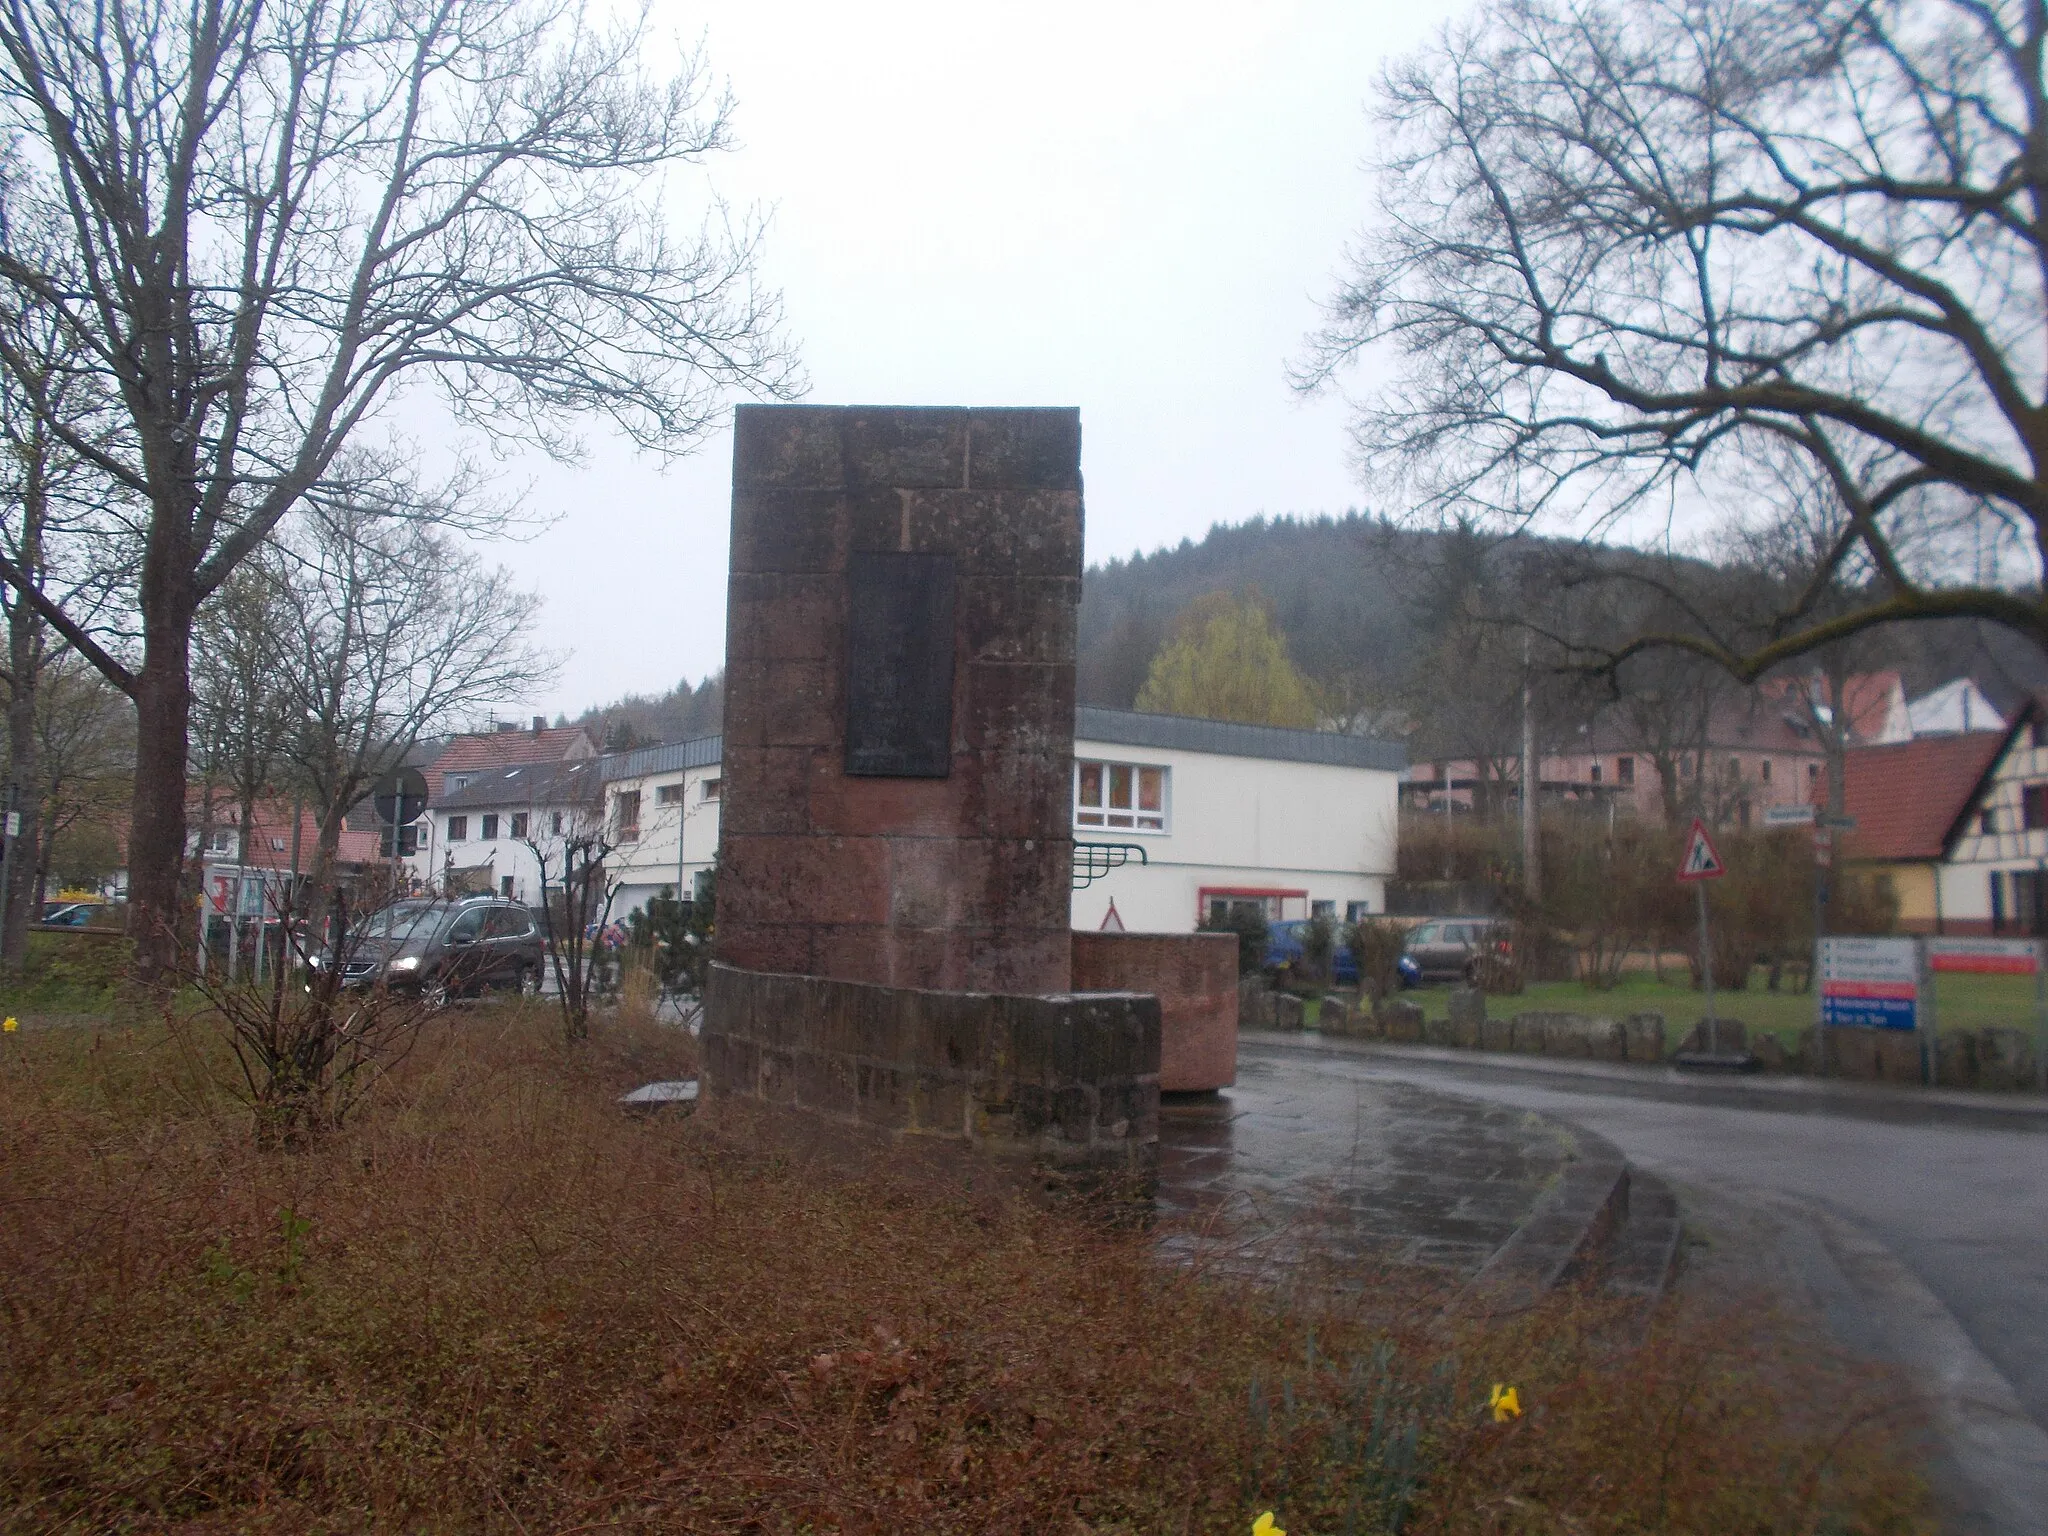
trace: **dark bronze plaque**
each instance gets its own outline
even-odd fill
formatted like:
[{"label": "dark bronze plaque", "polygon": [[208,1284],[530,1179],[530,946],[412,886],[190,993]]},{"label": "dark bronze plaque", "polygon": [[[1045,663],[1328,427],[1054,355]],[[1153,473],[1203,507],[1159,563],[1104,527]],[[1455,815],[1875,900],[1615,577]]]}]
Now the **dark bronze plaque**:
[{"label": "dark bronze plaque", "polygon": [[943,778],[949,775],[953,674],[954,559],[946,555],[856,551],[849,562],[848,680],[845,770],[848,775]]}]

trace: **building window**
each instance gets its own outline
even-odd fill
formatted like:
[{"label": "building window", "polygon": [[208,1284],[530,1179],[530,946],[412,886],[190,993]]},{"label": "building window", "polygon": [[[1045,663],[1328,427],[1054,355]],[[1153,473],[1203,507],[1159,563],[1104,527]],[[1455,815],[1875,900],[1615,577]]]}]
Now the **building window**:
[{"label": "building window", "polygon": [[1631,756],[1622,756],[1617,759],[1617,778],[1619,783],[1624,786],[1634,785],[1635,779],[1635,759]]},{"label": "building window", "polygon": [[1692,776],[1693,764],[1692,759],[1688,757],[1679,759],[1679,775],[1682,780],[1690,780]]},{"label": "building window", "polygon": [[563,828],[563,817],[561,811],[551,812],[551,835],[561,835]]},{"label": "building window", "polygon": [[658,805],[673,805],[682,803],[684,794],[684,785],[679,783],[656,786],[656,801]]},{"label": "building window", "polygon": [[1979,813],[1979,832],[1983,835],[1995,835],[1997,831],[1997,818],[1995,809],[1987,808]]},{"label": "building window", "polygon": [[467,787],[471,780],[469,775],[451,775],[447,778],[445,787],[448,792],[455,792]]},{"label": "building window", "polygon": [[722,797],[722,778],[712,777],[702,781],[700,795],[701,801],[720,801]]},{"label": "building window", "polygon": [[495,813],[486,813],[481,818],[481,830],[480,835],[482,840],[495,840],[499,834],[499,816]]},{"label": "building window", "polygon": [[505,899],[512,899],[514,892],[514,877],[510,875],[500,877],[500,894]]},{"label": "building window", "polygon": [[1589,779],[1590,783],[1597,785],[1602,782],[1603,774],[1603,767],[1599,761],[1595,760],[1591,765]]},{"label": "building window", "polygon": [[2022,792],[2022,819],[2024,829],[2029,831],[2048,828],[2048,784],[2025,785]]},{"label": "building window", "polygon": [[1076,764],[1076,798],[1075,821],[1076,826],[1164,832],[1166,818],[1167,768],[1156,766],[1102,762],[1081,762]]},{"label": "building window", "polygon": [[616,835],[621,842],[636,841],[639,834],[638,824],[640,812],[641,796],[639,790],[617,792],[614,803]]},{"label": "building window", "polygon": [[1335,915],[1335,902],[1333,898],[1326,900],[1312,900],[1311,905],[1311,917],[1324,917],[1334,919]]},{"label": "building window", "polygon": [[1371,905],[1369,900],[1354,900],[1346,903],[1346,922],[1354,923],[1371,916]]},{"label": "building window", "polygon": [[1760,760],[1759,769],[1759,776],[1762,783],[1769,784],[1772,780],[1772,762],[1768,759]]},{"label": "building window", "polygon": [[1740,758],[1732,757],[1727,761],[1727,776],[1732,781],[1739,781],[1742,776],[1742,767]]},{"label": "building window", "polygon": [[1810,784],[1818,781],[1820,769],[1820,764],[1809,762],[1807,766],[1807,777]]},{"label": "building window", "polygon": [[451,815],[447,822],[447,840],[451,842],[466,840],[468,833],[468,819],[466,815]]},{"label": "building window", "polygon": [[514,839],[526,839],[529,834],[529,814],[525,812],[520,812],[511,814],[510,821],[510,836]]}]

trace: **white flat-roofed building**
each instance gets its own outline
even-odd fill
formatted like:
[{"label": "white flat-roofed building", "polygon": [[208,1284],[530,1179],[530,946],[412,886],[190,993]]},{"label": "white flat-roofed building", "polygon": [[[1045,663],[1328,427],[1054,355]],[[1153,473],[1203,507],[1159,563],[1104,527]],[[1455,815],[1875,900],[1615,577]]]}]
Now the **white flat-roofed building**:
[{"label": "white flat-roofed building", "polygon": [[[1252,905],[1273,921],[1327,913],[1340,921],[1385,911],[1385,886],[1395,869],[1398,783],[1407,758],[1403,746],[1346,735],[1083,707],[1079,709],[1071,797],[1077,868],[1098,876],[1072,894],[1072,925],[1090,930],[1118,922],[1129,931],[1184,932],[1234,905]],[[665,887],[691,897],[715,862],[719,833],[722,739],[712,737],[606,756],[598,763],[612,852],[607,865],[619,885],[612,912],[623,917]]]},{"label": "white flat-roofed building", "polygon": [[[1073,809],[1077,869],[1118,864],[1073,894],[1072,921],[1077,930],[1118,924],[1130,931],[1185,932],[1236,904],[1255,906],[1271,921],[1326,913],[1340,921],[1385,911],[1385,884],[1395,873],[1398,785],[1407,761],[1405,746],[1348,735],[1086,707],[1077,710]],[[1143,865],[1129,848],[1144,849]]]},{"label": "white flat-roofed building", "polygon": [[710,871],[716,858],[719,833],[721,736],[706,737],[604,756],[600,764],[612,852],[607,859],[607,872],[619,885],[611,909],[619,917],[645,906],[647,900],[665,888],[684,898],[694,898],[700,879]]}]

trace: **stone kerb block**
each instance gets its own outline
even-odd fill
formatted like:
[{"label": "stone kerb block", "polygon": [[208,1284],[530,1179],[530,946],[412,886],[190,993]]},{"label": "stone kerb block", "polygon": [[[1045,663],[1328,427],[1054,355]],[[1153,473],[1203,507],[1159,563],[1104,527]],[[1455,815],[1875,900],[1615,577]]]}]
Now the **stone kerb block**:
[{"label": "stone kerb block", "polygon": [[1408,1043],[1420,1043],[1424,1037],[1425,1011],[1417,1004],[1403,1000],[1383,1003],[1378,1011],[1378,1022],[1384,1038],[1390,1041]]},{"label": "stone kerb block", "polygon": [[1478,1026],[1487,1017],[1487,1005],[1486,994],[1477,988],[1461,987],[1450,991],[1447,1008],[1449,1020],[1455,1025],[1468,1025],[1476,1037]]},{"label": "stone kerb block", "polygon": [[1353,1013],[1350,999],[1340,993],[1327,993],[1320,999],[1318,1011],[1318,1031],[1324,1034],[1342,1036],[1353,1034]]},{"label": "stone kerb block", "polygon": [[1976,1032],[1975,1050],[1978,1085],[1985,1088],[2021,1089],[2035,1087],[2036,1078],[2033,1041],[2025,1032],[2009,1028],[1988,1027]]},{"label": "stone kerb block", "polygon": [[1303,1000],[1294,994],[1276,991],[1270,994],[1271,1002],[1271,1029],[1284,1032],[1299,1032],[1304,1028],[1306,1012]]},{"label": "stone kerb block", "polygon": [[1479,1046],[1483,1051],[1506,1052],[1513,1050],[1515,1022],[1512,1017],[1487,1017],[1480,1019]]},{"label": "stone kerb block", "polygon": [[[1719,1017],[1713,1036],[1721,1052],[1740,1052],[1749,1049],[1747,1030],[1743,1021]],[[1709,1049],[1709,1038],[1706,1021],[1702,1018],[1680,1044],[1679,1050],[1689,1052],[1702,1052]]]},{"label": "stone kerb block", "polygon": [[1978,1086],[1978,1035],[1969,1031],[1941,1033],[1936,1060],[1937,1084],[1947,1087],[1970,1088]]},{"label": "stone kerb block", "polygon": [[1659,1062],[1665,1058],[1667,1021],[1660,1012],[1639,1012],[1629,1015],[1623,1022],[1626,1060],[1637,1062]]}]

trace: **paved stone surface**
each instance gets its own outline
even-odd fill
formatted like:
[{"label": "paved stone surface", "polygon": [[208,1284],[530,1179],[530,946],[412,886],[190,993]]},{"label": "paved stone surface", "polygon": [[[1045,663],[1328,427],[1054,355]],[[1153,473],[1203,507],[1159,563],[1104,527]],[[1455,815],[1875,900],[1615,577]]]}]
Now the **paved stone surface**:
[{"label": "paved stone surface", "polygon": [[[1687,1077],[1659,1069],[1580,1068],[1568,1072],[1511,1058],[1269,1038],[1244,1042],[1243,1062],[1291,1062],[1288,1072],[1374,1087],[1405,1085],[1470,1096],[1501,1108],[1533,1109],[1589,1130],[1617,1144],[1633,1164],[1674,1184],[1689,1226],[1715,1243],[1742,1218],[1776,1226],[1780,1266],[1805,1292],[1845,1346],[1894,1361],[1919,1380],[1946,1421],[1952,1477],[1943,1503],[1948,1529],[1961,1532],[2048,1532],[2048,1117],[2025,1101],[1874,1087]],[[1738,1285],[1747,1263],[1721,1269],[1720,1281]]]},{"label": "paved stone surface", "polygon": [[1169,1099],[1161,1106],[1160,1213],[1183,1219],[1165,1240],[1170,1253],[1195,1249],[1247,1264],[1298,1263],[1313,1257],[1343,1265],[1401,1263],[1429,1266],[1456,1278],[1470,1277],[1511,1236],[1572,1155],[1570,1130],[1538,1114],[1412,1085],[1323,1072],[1294,1058],[1245,1054],[1234,1087],[1216,1095]]}]

